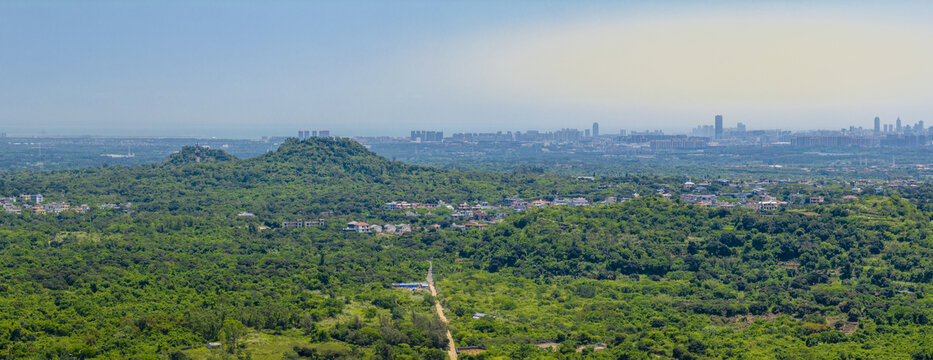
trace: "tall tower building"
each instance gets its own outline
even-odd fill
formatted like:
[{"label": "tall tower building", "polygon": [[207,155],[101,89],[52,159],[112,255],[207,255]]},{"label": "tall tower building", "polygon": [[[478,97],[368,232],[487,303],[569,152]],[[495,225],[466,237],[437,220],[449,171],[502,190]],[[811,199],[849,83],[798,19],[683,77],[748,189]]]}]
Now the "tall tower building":
[{"label": "tall tower building", "polygon": [[896,119],[896,123],[895,127],[896,127],[895,131],[897,132],[901,132],[902,128],[901,120],[899,117]]},{"label": "tall tower building", "polygon": [[718,138],[716,139],[722,138],[723,134],[723,119],[722,115],[716,115],[715,118],[715,138]]},{"label": "tall tower building", "polygon": [[880,117],[875,117],[874,120],[874,131],[876,134],[881,132]]},{"label": "tall tower building", "polygon": [[592,126],[592,136],[595,137],[599,137],[599,126],[598,122],[594,122]]}]

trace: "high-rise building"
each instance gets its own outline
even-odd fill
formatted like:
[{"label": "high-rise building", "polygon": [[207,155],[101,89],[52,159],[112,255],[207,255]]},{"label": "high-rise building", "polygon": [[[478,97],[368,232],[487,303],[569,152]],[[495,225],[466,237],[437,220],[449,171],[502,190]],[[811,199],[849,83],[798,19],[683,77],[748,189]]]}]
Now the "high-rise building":
[{"label": "high-rise building", "polygon": [[901,132],[902,128],[901,119],[898,117],[896,120],[895,131],[897,132]]},{"label": "high-rise building", "polygon": [[746,132],[746,125],[743,123],[737,123],[736,130],[737,132],[742,133]]},{"label": "high-rise building", "polygon": [[592,126],[592,136],[595,137],[599,137],[599,126],[598,122],[594,122]]},{"label": "high-rise building", "polygon": [[881,132],[880,117],[875,117],[874,120],[874,131],[875,133],[879,133]]},{"label": "high-rise building", "polygon": [[319,136],[322,137],[330,137],[330,133],[329,130],[325,129],[319,131]]},{"label": "high-rise building", "polygon": [[722,138],[723,134],[723,119],[722,115],[716,115],[715,118],[715,138]]},{"label": "high-rise building", "polygon": [[584,137],[590,137],[591,135],[591,130],[589,129],[585,129],[584,133]]},{"label": "high-rise building", "polygon": [[917,132],[921,132],[925,130],[924,121],[920,120],[922,121],[918,121],[917,126],[916,124],[915,129]]}]

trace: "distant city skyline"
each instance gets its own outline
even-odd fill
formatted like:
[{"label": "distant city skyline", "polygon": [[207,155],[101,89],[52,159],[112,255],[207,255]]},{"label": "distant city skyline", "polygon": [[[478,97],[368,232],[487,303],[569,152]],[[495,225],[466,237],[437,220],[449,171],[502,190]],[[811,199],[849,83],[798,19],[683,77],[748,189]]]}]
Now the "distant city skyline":
[{"label": "distant city skyline", "polygon": [[339,136],[406,136],[413,129],[442,130],[446,133],[575,128],[612,134],[621,129],[685,132],[721,113],[729,127],[741,122],[751,129],[815,130],[848,128],[851,124],[873,130],[876,115],[887,125],[899,117],[910,124],[933,117],[933,66],[932,3],[915,1],[651,2],[647,1],[509,2],[354,1],[350,2],[208,2],[20,1],[0,1],[0,131],[9,135],[210,136],[254,139],[264,135],[293,136],[298,129],[327,129]]},{"label": "distant city skyline", "polygon": [[[666,134],[695,135],[699,128],[708,127],[710,133],[704,136],[714,139],[721,137],[724,130],[737,128],[746,131],[748,125],[741,121],[731,121],[718,114],[702,121],[698,122],[691,127],[679,128],[649,127],[623,128],[605,128],[598,122],[579,123],[575,126],[568,125],[557,127],[536,127],[521,128],[509,127],[473,129],[438,126],[415,129],[391,129],[385,133],[376,133],[369,131],[362,133],[343,133],[333,132],[327,127],[300,126],[296,128],[252,128],[251,133],[245,136],[235,132],[230,135],[222,130],[215,133],[205,127],[202,133],[161,133],[159,128],[152,128],[152,133],[129,133],[114,131],[93,132],[89,131],[72,133],[44,131],[36,132],[26,132],[8,131],[4,128],[0,128],[0,137],[41,136],[54,136],[71,137],[75,136],[132,137],[186,137],[244,139],[259,139],[263,137],[296,137],[300,139],[318,136],[319,131],[324,136],[353,137],[378,137],[382,136],[402,138],[415,137],[415,132],[438,132],[442,134],[514,132],[539,131],[546,132],[568,129],[577,130],[589,137],[591,133],[597,136],[616,136],[622,131],[626,133],[661,131]],[[813,127],[809,128],[753,127],[748,130],[778,130],[796,132],[821,131],[846,131],[860,129],[867,132],[888,133],[900,132],[904,129],[919,125],[927,130],[924,119],[905,123],[906,127],[902,126],[902,121],[899,116],[885,123],[884,117],[876,116],[873,120],[831,128]]]}]

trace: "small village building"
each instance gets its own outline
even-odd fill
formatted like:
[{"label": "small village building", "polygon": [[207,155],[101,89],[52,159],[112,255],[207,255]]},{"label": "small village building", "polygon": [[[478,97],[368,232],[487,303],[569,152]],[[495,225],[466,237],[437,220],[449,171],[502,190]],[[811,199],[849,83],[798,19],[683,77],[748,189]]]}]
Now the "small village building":
[{"label": "small village building", "polygon": [[588,200],[582,197],[576,197],[572,199],[571,198],[570,204],[572,207],[576,207],[589,206]]},{"label": "small village building", "polygon": [[429,288],[429,284],[425,283],[394,283],[393,282],[392,287],[398,289],[405,289],[413,291],[416,290]]},{"label": "small village building", "polygon": [[371,225],[367,223],[363,222],[357,222],[353,221],[348,223],[346,228],[342,229],[345,231],[351,232],[368,233],[372,233]]},{"label": "small village building", "polygon": [[20,196],[20,200],[26,202],[35,202],[33,203],[41,204],[44,200],[44,196],[40,194],[29,195],[27,194],[21,194]]},{"label": "small village building", "polygon": [[779,208],[780,204],[780,202],[773,200],[769,200],[767,201],[762,201],[758,203],[758,208],[763,211],[770,210],[775,210]]},{"label": "small village building", "polygon": [[282,222],[282,228],[288,229],[305,228],[312,227],[318,223],[315,221],[306,221],[302,219],[297,220],[289,222]]}]

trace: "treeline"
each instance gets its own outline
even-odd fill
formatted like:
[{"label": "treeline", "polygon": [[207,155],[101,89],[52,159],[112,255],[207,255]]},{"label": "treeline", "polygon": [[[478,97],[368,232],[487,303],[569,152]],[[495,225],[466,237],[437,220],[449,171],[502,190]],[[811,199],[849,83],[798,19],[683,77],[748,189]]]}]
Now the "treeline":
[{"label": "treeline", "polygon": [[385,330],[396,329],[406,336],[396,338],[390,347],[403,343],[428,349],[437,344],[425,322],[435,324],[426,305],[406,302],[400,292],[385,289],[389,283],[422,279],[427,270],[427,253],[421,250],[392,246],[380,239],[358,234],[342,234],[313,230],[297,232],[251,232],[245,227],[220,227],[205,219],[183,216],[113,214],[75,222],[54,217],[19,217],[0,213],[4,226],[0,233],[0,351],[0,358],[25,358],[66,355],[82,358],[129,358],[144,354],[157,355],[224,339],[224,325],[232,320],[254,331],[280,332],[299,328],[313,338],[347,340],[347,331],[319,326],[320,322],[336,320],[351,302],[389,310]]},{"label": "treeline", "polygon": [[281,145],[278,150],[254,158],[238,160],[220,150],[200,149],[204,162],[194,163],[196,149],[188,146],[161,164],[126,167],[119,166],[38,172],[0,172],[0,194],[44,193],[49,201],[63,200],[76,204],[86,203],[93,204],[133,202],[136,211],[166,213],[204,217],[231,217],[243,210],[279,220],[300,217],[312,217],[323,213],[346,214],[366,214],[381,209],[384,202],[401,200],[424,203],[489,201],[495,203],[513,195],[528,198],[583,196],[601,200],[609,196],[628,196],[634,192],[651,192],[656,184],[670,180],[647,176],[636,176],[626,179],[607,179],[600,184],[618,186],[597,188],[596,184],[579,182],[569,177],[534,173],[519,174],[445,170],[409,165],[379,157],[351,139],[315,138],[302,141],[291,139]]},{"label": "treeline", "polygon": [[[910,343],[930,334],[933,306],[926,298],[933,269],[930,216],[906,200],[895,197],[878,197],[851,204],[826,205],[813,212],[797,211],[757,212],[743,209],[729,210],[705,208],[649,196],[606,208],[541,208],[511,217],[487,231],[446,238],[436,242],[458,252],[450,257],[469,259],[448,268],[451,278],[441,284],[452,292],[448,303],[456,317],[452,328],[465,344],[488,346],[493,354],[516,356],[512,345],[548,339],[574,339],[580,345],[593,341],[610,344],[610,350],[599,357],[615,358],[631,351],[679,358],[740,357],[731,341],[743,341],[743,347],[758,349],[764,357],[780,357],[771,346],[783,336],[794,337],[783,346],[800,349],[799,355],[822,357],[841,350],[877,356],[893,351],[910,356]],[[755,328],[773,335],[734,330],[713,336],[703,330],[712,325],[758,319],[785,319],[760,324]],[[702,338],[711,348],[690,352],[689,340]],[[500,319],[471,319],[476,312],[495,314]]]}]

